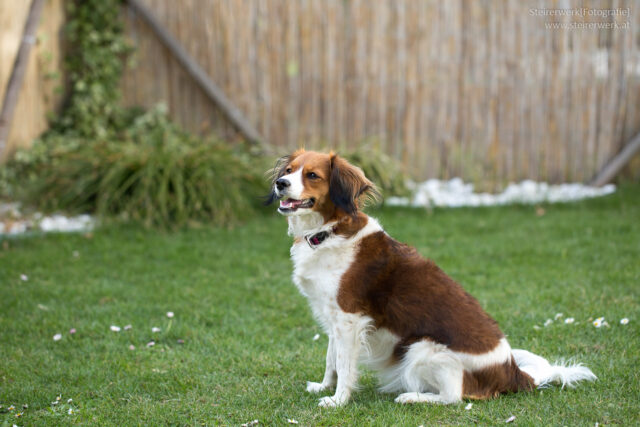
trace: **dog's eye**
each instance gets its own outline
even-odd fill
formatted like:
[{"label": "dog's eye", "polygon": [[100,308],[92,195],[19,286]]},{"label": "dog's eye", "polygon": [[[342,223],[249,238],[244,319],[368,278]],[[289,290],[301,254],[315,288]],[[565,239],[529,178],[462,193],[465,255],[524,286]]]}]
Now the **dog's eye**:
[{"label": "dog's eye", "polygon": [[290,168],[287,168],[285,172],[287,173],[291,173],[292,172],[292,168],[288,167]]},{"label": "dog's eye", "polygon": [[317,174],[316,174],[313,172],[309,172],[307,175],[307,177],[311,179],[315,179],[318,178]]}]

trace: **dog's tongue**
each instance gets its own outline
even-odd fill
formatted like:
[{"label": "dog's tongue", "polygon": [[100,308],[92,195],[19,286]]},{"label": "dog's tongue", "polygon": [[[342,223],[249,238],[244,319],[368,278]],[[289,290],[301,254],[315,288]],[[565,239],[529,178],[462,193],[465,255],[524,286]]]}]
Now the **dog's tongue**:
[{"label": "dog's tongue", "polygon": [[280,207],[285,208],[297,208],[302,202],[301,200],[287,199],[285,200],[280,201]]}]

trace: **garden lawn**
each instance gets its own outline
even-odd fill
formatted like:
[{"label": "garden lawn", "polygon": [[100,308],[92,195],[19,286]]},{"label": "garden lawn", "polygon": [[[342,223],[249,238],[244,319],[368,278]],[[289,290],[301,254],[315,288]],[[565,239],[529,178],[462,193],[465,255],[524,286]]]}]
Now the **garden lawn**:
[{"label": "garden lawn", "polygon": [[[471,293],[500,324],[514,348],[524,348],[550,359],[573,358],[588,365],[600,379],[573,389],[551,388],[506,396],[490,401],[474,401],[471,410],[464,409],[468,402],[448,406],[395,404],[393,395],[377,393],[374,375],[364,370],[361,387],[347,406],[336,409],[317,408],[317,396],[305,392],[305,381],[322,379],[327,338],[313,320],[305,300],[292,284],[286,221],[273,211],[232,230],[209,228],[169,233],[146,231],[130,226],[109,226],[87,234],[54,234],[5,239],[0,248],[0,425],[41,425],[237,425],[258,419],[261,425],[284,425],[293,418],[301,425],[358,425],[501,424],[514,415],[513,425],[549,425],[640,424],[640,321],[638,300],[640,285],[640,184],[624,185],[616,194],[600,199],[568,204],[468,209],[435,209],[386,208],[372,211],[393,237],[412,245],[436,262]],[[603,316],[608,325],[595,328],[592,320]],[[119,333],[109,329],[112,325],[123,328]]]}]

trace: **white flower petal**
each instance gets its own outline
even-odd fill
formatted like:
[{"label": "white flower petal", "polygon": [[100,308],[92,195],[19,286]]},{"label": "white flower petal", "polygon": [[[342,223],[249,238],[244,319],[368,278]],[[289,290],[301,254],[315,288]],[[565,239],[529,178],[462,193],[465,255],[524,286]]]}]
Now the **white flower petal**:
[{"label": "white flower petal", "polygon": [[152,331],[153,333],[157,333],[161,331],[162,330],[158,327],[152,327]]},{"label": "white flower petal", "polygon": [[512,415],[513,416],[510,416],[506,421],[505,419],[505,423],[509,423],[514,421],[516,418],[516,417]]},{"label": "white flower petal", "polygon": [[298,421],[294,419],[287,419],[287,422],[290,424],[298,424]]},{"label": "white flower petal", "polygon": [[28,281],[29,279],[27,275],[25,274],[20,274],[20,280],[24,281]]},{"label": "white flower petal", "polygon": [[58,333],[53,336],[53,340],[56,341],[58,341],[62,339],[62,334]]},{"label": "white flower petal", "polygon": [[629,319],[628,318],[624,318],[620,320],[620,324],[625,325],[627,325],[629,323]]},{"label": "white flower petal", "polygon": [[570,324],[574,323],[575,319],[573,317],[569,317],[567,318],[566,318],[564,322],[566,323],[564,324]]},{"label": "white flower petal", "polygon": [[562,317],[563,317],[563,313],[557,313],[554,317],[555,320],[557,320]]},{"label": "white flower petal", "polygon": [[473,405],[472,403],[468,403],[465,407],[465,410],[471,410],[471,409]]},{"label": "white flower petal", "polygon": [[171,311],[170,311],[166,313],[166,315],[168,318],[172,318],[174,317],[174,313]]},{"label": "white flower petal", "polygon": [[313,341],[315,341],[319,340],[320,336],[319,334],[315,334],[313,337]]},{"label": "white flower petal", "polygon": [[123,327],[125,328],[123,328],[126,332],[126,330],[130,330],[132,329],[132,325],[130,324],[127,325]]},{"label": "white flower petal", "polygon": [[550,319],[547,319],[544,324],[545,327],[549,326],[549,325],[554,322]]},{"label": "white flower petal", "polygon": [[121,328],[120,327],[115,325],[111,325],[110,328],[110,330],[116,332],[120,332]]}]

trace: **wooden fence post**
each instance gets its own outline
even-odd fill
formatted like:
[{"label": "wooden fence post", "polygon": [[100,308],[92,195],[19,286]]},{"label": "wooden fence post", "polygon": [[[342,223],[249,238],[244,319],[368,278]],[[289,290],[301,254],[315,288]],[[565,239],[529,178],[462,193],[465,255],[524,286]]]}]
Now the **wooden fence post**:
[{"label": "wooden fence post", "polygon": [[589,184],[593,186],[601,186],[610,182],[622,169],[631,159],[636,152],[640,151],[640,134],[637,134],[631,141],[624,146],[621,152],[617,155],[591,180]]},{"label": "wooden fence post", "polygon": [[128,0],[129,5],[139,14],[152,29],[161,41],[174,56],[187,72],[198,84],[211,101],[217,106],[237,130],[246,138],[251,142],[256,144],[265,151],[270,152],[269,147],[258,132],[251,124],[244,115],[227,97],[222,90],[211,80],[207,74],[188,53],[182,46],[163,26],[157,18],[153,15],[151,11],[138,0]]},{"label": "wooden fence post", "polygon": [[39,20],[44,4],[44,0],[33,0],[30,9],[25,26],[22,39],[9,81],[0,113],[0,158],[3,158],[8,145],[8,139],[12,121],[29,58],[29,54],[36,41],[36,31],[38,26]]}]

